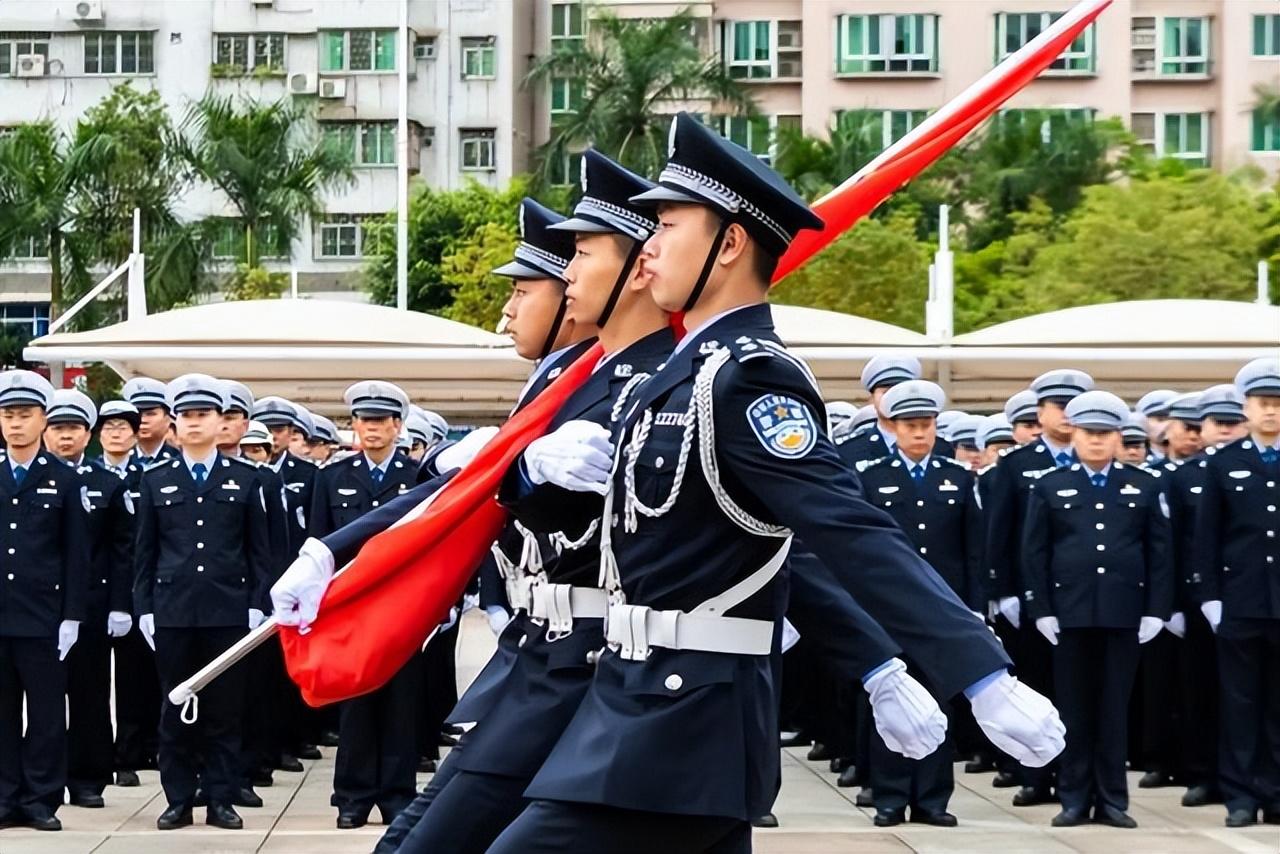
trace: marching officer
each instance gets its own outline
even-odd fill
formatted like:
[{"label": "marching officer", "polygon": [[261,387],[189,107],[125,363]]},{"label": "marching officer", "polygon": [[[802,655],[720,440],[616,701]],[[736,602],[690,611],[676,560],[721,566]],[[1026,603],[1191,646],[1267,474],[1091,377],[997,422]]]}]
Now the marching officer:
[{"label": "marching officer", "polygon": [[[270,577],[272,557],[265,496],[255,475],[218,452],[217,444],[225,401],[221,382],[203,374],[184,374],[168,384],[167,393],[182,448],[180,456],[147,469],[143,474],[135,549],[134,603],[143,633],[152,644],[164,693],[216,657],[262,620],[262,592]],[[165,702],[161,713],[159,761],[162,785],[168,805],[156,822],[161,831],[191,825],[198,784],[207,796],[207,825],[239,830],[244,824],[232,805],[240,793],[240,755],[245,669],[235,667],[200,694],[196,723],[182,721],[194,711]]]},{"label": "marching officer", "polygon": [[1256,824],[1260,809],[1266,824],[1280,824],[1280,484],[1280,358],[1264,356],[1245,365],[1234,378],[1237,389],[1243,396],[1250,434],[1221,447],[1207,460],[1205,481],[1196,515],[1191,581],[1210,627],[1216,632],[1221,690],[1222,737],[1218,779],[1226,802],[1228,828]]},{"label": "marching officer", "polygon": [[116,474],[83,458],[98,414],[90,397],[74,389],[55,390],[47,415],[45,446],[79,475],[84,491],[92,563],[85,615],[78,638],[67,658],[68,691],[68,794],[71,805],[93,808],[104,807],[103,791],[113,780],[113,739],[111,713],[111,641],[127,634],[132,627],[131,609],[133,516],[134,506],[127,483]]},{"label": "marching officer", "polygon": [[1139,658],[1139,646],[1156,637],[1171,614],[1173,579],[1168,560],[1171,543],[1168,508],[1159,477],[1143,469],[1114,461],[1129,411],[1124,401],[1105,391],[1091,391],[1074,397],[1065,409],[1077,462],[1042,473],[1030,484],[1022,547],[1022,562],[1027,615],[1054,648],[1055,685],[1067,730],[1067,745],[1060,763],[1057,787],[1063,810],[1051,822],[1057,828],[1087,823],[1092,808],[1094,821],[1121,828],[1137,827],[1129,814],[1125,773],[1128,706]]},{"label": "marching officer", "polygon": [[177,451],[167,442],[173,422],[170,406],[166,397],[166,387],[164,383],[148,377],[135,377],[124,384],[121,395],[138,410],[139,424],[135,460],[144,468],[152,463],[177,456]]},{"label": "marching officer", "polygon": [[[420,661],[415,657],[381,689],[341,704],[339,738],[333,800],[338,809],[337,828],[348,829],[364,826],[373,807],[378,806],[386,825],[414,798],[418,759],[417,730],[419,715]],[[322,537],[402,494],[416,484],[417,466],[394,447],[410,403],[401,388],[383,381],[363,381],[350,386],[344,395],[363,452],[327,466],[317,474],[309,529],[313,537]]]},{"label": "marching officer", "polygon": [[7,448],[0,456],[0,546],[8,555],[0,581],[0,827],[24,826],[47,831],[62,830],[56,812],[62,803],[67,777],[65,698],[67,683],[66,657],[77,642],[81,623],[86,619],[91,565],[85,491],[75,471],[41,449],[41,439],[54,391],[46,379],[28,370],[0,372],[0,428]]},{"label": "marching officer", "polygon": [[[966,465],[933,453],[937,418],[946,396],[941,388],[932,382],[911,380],[891,387],[878,404],[894,425],[894,454],[863,466],[859,475],[869,502],[886,510],[919,553],[978,618],[983,620],[986,602],[982,563],[980,512],[974,493],[974,476]],[[953,828],[958,820],[946,810],[953,790],[954,744],[950,738],[924,760],[911,760],[889,751],[880,738],[871,738],[871,786],[876,805],[875,825],[894,826],[906,820],[906,808],[912,807],[911,821]]]}]

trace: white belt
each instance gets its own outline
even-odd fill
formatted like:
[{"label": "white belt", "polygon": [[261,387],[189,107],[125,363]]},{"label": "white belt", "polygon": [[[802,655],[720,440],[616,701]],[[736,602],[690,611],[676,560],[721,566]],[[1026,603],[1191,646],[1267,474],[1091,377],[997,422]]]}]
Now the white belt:
[{"label": "white belt", "polygon": [[625,660],[642,661],[648,658],[653,647],[746,655],[768,655],[772,649],[774,626],[773,621],[730,617],[702,616],[679,611],[656,611],[645,606],[615,604],[609,606],[606,627],[606,640]]},{"label": "white belt", "polygon": [[572,633],[574,619],[587,618],[604,618],[608,609],[608,598],[606,592],[600,588],[542,583],[533,586],[530,613],[533,617],[547,620],[547,639],[553,641]]}]

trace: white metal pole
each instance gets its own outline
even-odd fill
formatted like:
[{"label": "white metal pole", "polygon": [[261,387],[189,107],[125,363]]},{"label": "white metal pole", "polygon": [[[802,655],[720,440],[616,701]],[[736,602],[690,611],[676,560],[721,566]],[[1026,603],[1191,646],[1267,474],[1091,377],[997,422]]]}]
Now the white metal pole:
[{"label": "white metal pole", "polygon": [[1269,282],[1269,270],[1267,260],[1259,260],[1257,266],[1257,296],[1256,303],[1259,305],[1270,305]]},{"label": "white metal pole", "polygon": [[949,205],[939,205],[939,248],[935,255],[934,293],[936,302],[937,332],[937,340],[948,340],[954,333],[954,257],[949,248]]},{"label": "white metal pole", "polygon": [[296,266],[291,266],[290,275],[290,297],[295,300],[298,299],[298,272]]},{"label": "white metal pole", "polygon": [[397,308],[406,311],[408,298],[408,157],[409,151],[408,112],[408,66],[413,57],[412,47],[409,43],[408,14],[408,0],[400,0],[400,15],[399,40],[403,56],[399,58],[398,73],[399,78],[397,134],[396,139],[397,165],[397,222],[396,245]]},{"label": "white metal pole", "polygon": [[127,283],[126,319],[131,320],[146,317],[147,311],[145,284],[145,257],[142,251],[141,220],[140,209],[135,208],[133,214],[133,250],[130,256]]}]

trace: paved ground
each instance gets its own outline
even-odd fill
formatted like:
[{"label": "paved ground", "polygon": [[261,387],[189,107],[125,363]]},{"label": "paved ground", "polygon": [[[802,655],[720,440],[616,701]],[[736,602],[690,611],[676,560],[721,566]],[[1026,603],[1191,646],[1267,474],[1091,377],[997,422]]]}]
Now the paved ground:
[{"label": "paved ground", "polygon": [[[756,833],[755,851],[765,854],[826,854],[831,851],[864,854],[967,852],[1126,854],[1276,854],[1280,849],[1280,827],[1259,827],[1242,831],[1223,828],[1223,808],[1182,809],[1178,804],[1180,789],[1138,790],[1132,777],[1133,815],[1141,826],[1135,832],[1096,827],[1055,830],[1047,827],[1056,807],[1016,809],[1008,805],[1010,791],[990,788],[990,775],[957,775],[958,788],[951,805],[962,826],[952,830],[906,827],[886,831],[873,827],[870,811],[852,805],[853,790],[838,789],[823,763],[808,763],[799,750],[784,756],[782,793],[776,809],[782,827]],[[165,834],[155,830],[154,821],[164,807],[156,772],[143,773],[143,787],[132,789],[108,788],[106,810],[87,810],[65,807],[59,813],[67,830],[56,834],[13,829],[0,831],[0,854],[213,854],[217,852],[263,852],[267,854],[362,854],[371,850],[382,828],[374,826],[355,831],[334,830],[335,811],[328,805],[334,752],[325,748],[325,759],[308,763],[304,774],[276,773],[276,786],[259,790],[266,803],[262,810],[241,809],[247,827],[239,833],[206,829],[201,825]],[[464,620],[459,676],[468,681],[492,647],[492,639],[482,618]]]}]

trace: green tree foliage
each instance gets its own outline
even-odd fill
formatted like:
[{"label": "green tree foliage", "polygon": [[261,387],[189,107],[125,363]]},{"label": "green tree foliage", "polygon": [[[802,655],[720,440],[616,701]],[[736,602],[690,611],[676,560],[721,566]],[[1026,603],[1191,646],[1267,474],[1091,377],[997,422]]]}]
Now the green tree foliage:
[{"label": "green tree foliage", "polygon": [[443,279],[455,287],[453,303],[443,313],[447,318],[491,330],[495,328],[501,316],[501,310],[511,291],[511,279],[491,275],[492,270],[510,260],[520,239],[516,230],[507,223],[484,223],[468,238],[457,244],[451,253],[442,258]]},{"label": "green tree foliage", "polygon": [[279,298],[288,286],[288,276],[283,273],[274,273],[260,267],[251,268],[246,265],[238,265],[236,272],[225,285],[224,292],[227,301],[242,301]]}]

